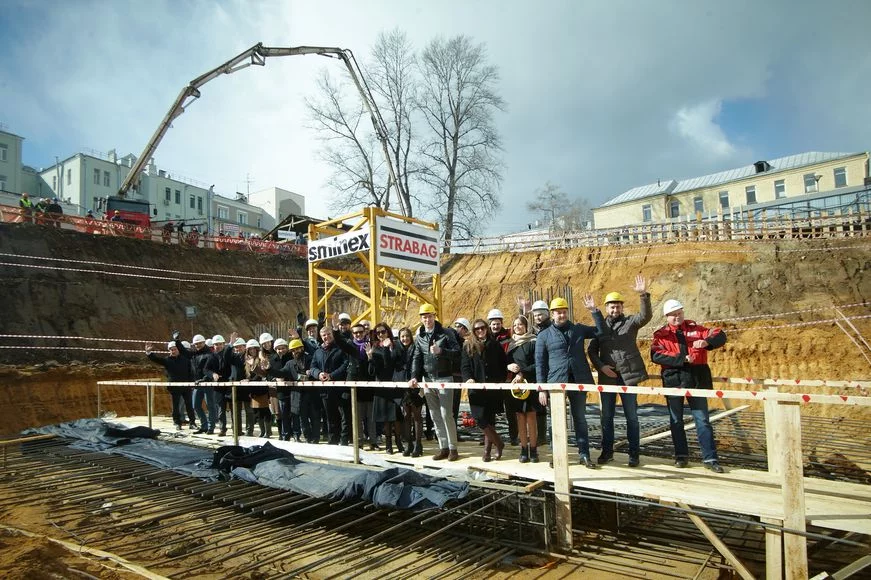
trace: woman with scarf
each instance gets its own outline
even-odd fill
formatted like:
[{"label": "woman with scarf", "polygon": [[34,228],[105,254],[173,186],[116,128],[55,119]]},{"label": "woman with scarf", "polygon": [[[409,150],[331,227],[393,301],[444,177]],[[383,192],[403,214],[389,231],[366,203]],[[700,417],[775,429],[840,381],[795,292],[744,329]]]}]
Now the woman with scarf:
[{"label": "woman with scarf", "polygon": [[519,440],[522,447],[519,461],[523,463],[530,462],[537,463],[539,459],[537,450],[538,440],[537,414],[546,403],[546,392],[538,393],[522,387],[522,383],[536,383],[535,354],[535,335],[529,331],[529,323],[525,316],[520,316],[513,321],[512,328],[513,332],[507,355],[509,363],[506,368],[513,380],[510,381],[518,387],[511,391],[512,396],[510,400],[509,411],[516,414]]},{"label": "woman with scarf", "polygon": [[[357,364],[349,364],[347,380],[352,381],[373,381],[369,363],[372,347],[370,339],[370,334],[360,322],[351,326],[352,346],[348,351],[348,357]],[[367,433],[368,451],[381,450],[377,443],[377,433],[373,410],[373,405],[375,390],[369,387],[362,387],[357,389],[357,410],[358,433]]]},{"label": "woman with scarf", "polygon": [[[420,394],[421,388],[406,388],[402,394],[401,407],[404,418],[403,425],[403,437],[407,443],[403,452],[403,456],[419,457],[423,455],[422,439],[423,427],[422,410],[424,403],[424,397]],[[394,361],[394,370],[393,381],[406,384],[411,377],[412,360],[414,356],[414,336],[412,330],[406,326],[399,330],[399,341],[394,343],[393,355]]]},{"label": "woman with scarf", "polygon": [[[248,390],[255,418],[260,428],[259,438],[271,438],[273,417],[270,408],[269,386],[253,386]],[[245,364],[245,380],[253,382],[266,381],[270,365],[270,360],[261,350],[261,345],[257,340],[251,339],[246,343]]]},{"label": "woman with scarf", "polygon": [[[473,334],[466,338],[461,350],[461,373],[465,383],[503,383],[506,379],[507,357],[500,343],[491,332],[487,322],[481,319],[473,321]],[[472,414],[477,424],[484,431],[485,449],[482,459],[486,462],[491,461],[492,447],[496,446],[496,460],[501,459],[505,445],[495,428],[495,417],[503,399],[500,391],[468,388],[469,402]]]},{"label": "woman with scarf", "polygon": [[[384,387],[375,390],[373,404],[374,422],[383,424],[383,430],[386,440],[386,450],[387,454],[393,454],[393,438],[395,434],[398,453],[404,453],[404,448],[402,442],[402,412],[400,408],[403,393],[401,389],[390,387]],[[395,362],[393,357],[394,343],[392,330],[386,323],[382,322],[375,325],[373,333],[375,339],[372,343],[372,348],[368,351],[370,367],[369,371],[374,380],[384,382],[393,382]]]}]

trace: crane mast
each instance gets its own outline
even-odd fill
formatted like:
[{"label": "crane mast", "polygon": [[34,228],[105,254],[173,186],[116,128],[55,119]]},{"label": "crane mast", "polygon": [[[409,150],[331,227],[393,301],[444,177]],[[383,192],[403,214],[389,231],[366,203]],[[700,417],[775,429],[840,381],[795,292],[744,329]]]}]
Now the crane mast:
[{"label": "crane mast", "polygon": [[407,198],[402,189],[402,183],[397,177],[391,158],[388,137],[388,130],[355,58],[350,50],[333,47],[300,46],[296,47],[266,47],[259,43],[217,67],[194,79],[182,89],[169,110],[137,159],[119,188],[118,195],[124,197],[130,189],[138,189],[141,173],[176,118],[183,114],[188,106],[201,96],[200,87],[221,75],[233,73],[252,65],[264,66],[267,57],[274,57],[304,55],[317,55],[340,59],[346,67],[358,91],[369,114],[374,129],[382,147],[382,151],[389,172],[390,182],[397,189],[401,215],[411,216],[411,208],[406,205]]}]

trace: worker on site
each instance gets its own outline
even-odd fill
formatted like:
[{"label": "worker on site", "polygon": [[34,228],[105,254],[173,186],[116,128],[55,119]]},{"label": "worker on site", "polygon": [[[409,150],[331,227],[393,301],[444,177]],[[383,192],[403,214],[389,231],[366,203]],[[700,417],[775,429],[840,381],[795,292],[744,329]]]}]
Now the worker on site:
[{"label": "worker on site", "polygon": [[[162,357],[153,352],[153,344],[148,342],[145,346],[146,357],[152,362],[165,367],[167,381],[171,383],[180,383],[191,382],[192,378],[190,360],[188,351],[179,340],[179,334],[176,330],[172,335],[172,339],[167,345],[169,356]],[[190,386],[166,386],[171,396],[171,402],[173,423],[178,430],[182,430],[183,414],[182,403],[187,411],[190,430],[198,429],[192,403],[192,391]]]},{"label": "worker on site", "polygon": [[[553,299],[549,306],[553,324],[542,331],[537,335],[535,354],[536,376],[539,381],[550,383],[579,383],[590,384],[594,380],[585,354],[584,340],[593,338],[604,331],[604,319],[591,294],[587,294],[584,298],[585,305],[591,313],[596,327],[573,323],[569,318],[567,299],[559,297]],[[580,463],[591,469],[598,467],[590,460],[588,429],[585,415],[586,405],[586,393],[573,388],[567,390],[578,450],[580,457]]]},{"label": "worker on site", "polygon": [[[662,367],[661,375],[663,387],[687,389],[713,389],[712,371],[707,363],[707,352],[725,345],[727,335],[720,329],[710,329],[685,318],[682,303],[674,299],[668,299],[662,307],[667,324],[654,333],[651,348],[651,360]],[[709,416],[707,397],[685,396],[695,423],[698,441],[701,448],[704,467],[719,474],[724,472],[719,463],[713,431]],[[666,396],[669,413],[669,420],[675,452],[675,467],[687,468],[689,455],[688,445],[684,425],[684,396]]]},{"label": "worker on site", "polygon": [[[598,372],[599,385],[621,385],[634,386],[647,379],[646,366],[637,344],[638,330],[646,325],[652,318],[651,300],[647,288],[647,283],[643,276],[636,276],[634,289],[640,296],[640,313],[628,317],[624,312],[624,298],[619,292],[611,292],[605,298],[605,325],[604,332],[591,340],[587,350],[589,359]],[[640,427],[637,414],[637,393],[619,393],[627,427],[628,451],[628,466],[634,467],[639,465],[640,441]],[[617,393],[601,392],[600,396],[601,408],[602,450],[597,462],[602,466],[613,460],[614,434],[614,421]]]},{"label": "worker on site", "polygon": [[[460,355],[459,346],[451,334],[447,333],[437,320],[435,307],[431,304],[422,304],[419,309],[421,324],[415,338],[415,345],[409,387],[416,387],[420,381],[436,383],[453,383],[452,370],[452,360]],[[439,389],[435,387],[425,389],[425,397],[431,413],[440,449],[433,457],[434,460],[442,460],[455,461],[459,459],[457,448],[457,429],[456,418],[453,414],[453,394],[451,389]]]}]

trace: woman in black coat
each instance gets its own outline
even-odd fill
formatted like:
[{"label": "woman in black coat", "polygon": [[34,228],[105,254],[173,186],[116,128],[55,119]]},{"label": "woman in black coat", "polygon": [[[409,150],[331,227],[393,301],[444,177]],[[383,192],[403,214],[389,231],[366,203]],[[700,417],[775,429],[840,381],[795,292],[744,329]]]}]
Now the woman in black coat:
[{"label": "woman in black coat", "polygon": [[[424,400],[419,387],[405,389],[401,401],[402,414],[404,418],[403,425],[403,437],[406,443],[403,456],[419,457],[423,454],[422,439],[423,426],[422,415]],[[394,342],[393,356],[394,364],[393,380],[398,383],[407,384],[411,376],[412,361],[415,353],[414,336],[410,328],[404,327],[399,330],[399,340]]]},{"label": "woman in black coat", "polygon": [[542,403],[546,404],[546,395],[522,387],[522,383],[536,383],[535,350],[535,335],[529,331],[529,322],[524,316],[519,316],[512,324],[512,340],[508,348],[508,362],[507,369],[512,377],[512,382],[518,387],[511,391],[512,395],[509,412],[515,412],[517,419],[519,440],[521,445],[520,463],[530,462],[539,462],[537,449],[538,441],[537,414],[542,410]]},{"label": "woman in black coat", "polygon": [[[402,412],[400,407],[404,391],[391,386],[375,389],[373,404],[373,411],[375,422],[383,424],[383,430],[386,440],[386,451],[389,455],[394,453],[393,438],[395,434],[398,452],[403,453],[404,449],[402,442]],[[382,321],[373,328],[374,339],[372,343],[370,359],[370,373],[374,380],[387,383],[393,383],[395,363],[393,352],[395,348],[392,329]]]},{"label": "woman in black coat", "polygon": [[[466,338],[461,350],[461,375],[465,383],[487,382],[492,383],[506,382],[507,358],[505,352],[490,330],[485,320],[478,319],[473,322],[473,334]],[[500,459],[505,445],[495,428],[495,416],[503,398],[499,391],[468,388],[469,401],[472,414],[485,436],[485,449],[482,459],[486,462],[490,462],[492,447],[496,446],[496,460]]]}]

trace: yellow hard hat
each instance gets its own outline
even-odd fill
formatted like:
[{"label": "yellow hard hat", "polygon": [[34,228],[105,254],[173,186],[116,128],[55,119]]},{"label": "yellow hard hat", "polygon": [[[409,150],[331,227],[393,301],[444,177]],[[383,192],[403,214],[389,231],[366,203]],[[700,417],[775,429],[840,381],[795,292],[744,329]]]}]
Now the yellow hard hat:
[{"label": "yellow hard hat", "polygon": [[428,314],[435,314],[436,310],[433,304],[425,303],[420,306],[419,311],[419,315]]},{"label": "yellow hard hat", "polygon": [[563,309],[568,309],[568,304],[565,298],[558,297],[551,300],[550,305],[550,310]]},{"label": "yellow hard hat", "polygon": [[530,391],[529,389],[523,389],[517,388],[510,391],[513,398],[520,400],[525,400],[529,397]]},{"label": "yellow hard hat", "polygon": [[607,294],[604,301],[606,303],[616,302],[623,303],[624,299],[622,295],[618,292],[612,292]]},{"label": "yellow hard hat", "polygon": [[304,346],[301,340],[297,338],[291,340],[289,345],[289,349],[303,348]]}]

